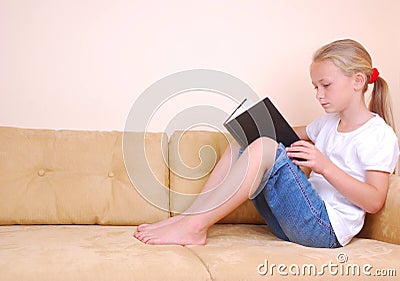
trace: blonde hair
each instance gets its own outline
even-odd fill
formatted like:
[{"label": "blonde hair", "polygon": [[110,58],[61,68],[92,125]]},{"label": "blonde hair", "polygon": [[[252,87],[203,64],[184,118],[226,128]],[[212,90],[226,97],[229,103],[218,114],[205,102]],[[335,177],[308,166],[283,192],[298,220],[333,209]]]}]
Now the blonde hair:
[{"label": "blonde hair", "polygon": [[[370,79],[373,72],[372,61],[371,57],[365,48],[359,42],[349,39],[345,39],[341,40],[338,40],[323,46],[314,53],[313,62],[326,60],[330,60],[347,75],[351,76],[352,75],[361,72],[366,76],[366,82],[363,89],[364,94],[367,90]],[[387,83],[380,75],[374,83],[370,101],[368,106],[369,110],[377,114],[383,118],[388,125],[395,129],[393,115],[391,100]]]}]

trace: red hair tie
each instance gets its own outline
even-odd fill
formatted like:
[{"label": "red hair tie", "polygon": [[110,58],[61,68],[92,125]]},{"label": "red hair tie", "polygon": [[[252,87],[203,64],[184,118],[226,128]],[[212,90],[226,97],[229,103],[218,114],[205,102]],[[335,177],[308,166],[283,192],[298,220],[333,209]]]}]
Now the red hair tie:
[{"label": "red hair tie", "polygon": [[378,72],[377,68],[372,68],[372,72],[369,82],[369,84],[372,84],[376,82],[379,75],[379,70]]}]

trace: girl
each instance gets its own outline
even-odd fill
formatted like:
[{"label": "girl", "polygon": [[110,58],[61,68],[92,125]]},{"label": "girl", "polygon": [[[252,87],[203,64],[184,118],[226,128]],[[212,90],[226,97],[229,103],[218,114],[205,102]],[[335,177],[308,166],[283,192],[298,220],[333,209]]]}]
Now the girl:
[{"label": "girl", "polygon": [[[318,118],[306,127],[297,127],[296,131],[301,139],[287,148],[270,138],[262,137],[250,144],[244,151],[240,151],[238,145],[231,145],[223,155],[211,174],[203,190],[204,196],[199,196],[185,213],[190,215],[179,215],[157,223],[140,225],[134,235],[139,240],[148,244],[205,244],[208,228],[239,206],[250,197],[259,212],[275,235],[281,239],[312,247],[334,248],[346,245],[362,228],[366,212],[377,213],[385,203],[389,182],[389,176],[394,170],[399,154],[398,141],[393,129],[393,120],[386,82],[372,66],[371,57],[361,44],[352,40],[338,40],[320,48],[314,55],[310,70],[311,79],[316,91],[316,97],[327,114]],[[364,101],[364,94],[368,88],[368,84],[374,84],[371,100],[368,109]],[[298,166],[309,167],[312,171],[308,179]],[[225,198],[226,202],[215,207],[217,203]],[[212,196],[207,196],[207,192],[213,189]],[[200,209],[208,211],[200,213]]]}]

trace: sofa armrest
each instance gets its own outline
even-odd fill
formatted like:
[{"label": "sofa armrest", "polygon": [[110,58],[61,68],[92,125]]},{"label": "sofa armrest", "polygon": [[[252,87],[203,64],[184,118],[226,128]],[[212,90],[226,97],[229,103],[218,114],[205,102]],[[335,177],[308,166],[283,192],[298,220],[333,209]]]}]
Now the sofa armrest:
[{"label": "sofa armrest", "polygon": [[389,188],[387,198],[384,207],[378,213],[374,214],[367,214],[366,216],[365,223],[363,228],[359,234],[358,237],[374,239],[391,243],[400,244],[400,175],[391,175]]}]

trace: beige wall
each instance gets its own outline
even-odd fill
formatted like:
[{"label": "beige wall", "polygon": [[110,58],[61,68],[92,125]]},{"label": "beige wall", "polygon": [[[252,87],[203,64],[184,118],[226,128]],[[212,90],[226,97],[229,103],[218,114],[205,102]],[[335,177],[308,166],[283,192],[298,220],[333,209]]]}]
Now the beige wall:
[{"label": "beige wall", "polygon": [[[395,108],[395,117],[399,129],[400,107],[400,45],[399,20],[400,2],[396,0],[348,0],[326,1],[317,0],[265,1],[200,1],[176,0],[172,1],[82,0],[0,0],[0,125],[41,128],[60,128],[110,130],[123,130],[128,113],[136,98],[151,84],[168,75],[179,71],[197,68],[209,68],[229,73],[249,84],[261,97],[270,95],[292,125],[305,124],[323,112],[315,100],[308,72],[311,55],[317,47],[334,39],[349,37],[358,40],[365,45],[372,55],[375,65],[391,86]],[[152,130],[163,130],[166,118],[152,120]],[[186,106],[200,101],[188,95],[178,102]],[[179,106],[171,106],[166,116],[172,116]],[[225,105],[228,112],[233,105]]]}]

